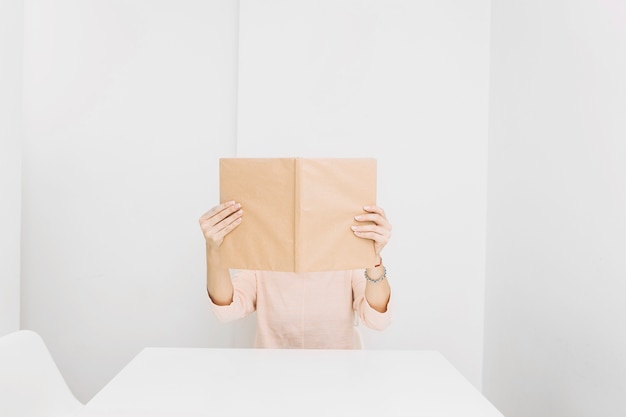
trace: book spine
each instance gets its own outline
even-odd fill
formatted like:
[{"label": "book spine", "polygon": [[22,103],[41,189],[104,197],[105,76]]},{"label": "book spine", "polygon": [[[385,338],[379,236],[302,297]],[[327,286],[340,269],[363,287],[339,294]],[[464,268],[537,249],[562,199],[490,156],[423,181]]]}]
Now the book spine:
[{"label": "book spine", "polygon": [[293,195],[294,199],[294,236],[293,240],[294,244],[293,252],[294,256],[294,271],[299,273],[301,269],[300,252],[302,245],[300,244],[301,214],[301,168],[302,158],[294,158],[294,191]]}]

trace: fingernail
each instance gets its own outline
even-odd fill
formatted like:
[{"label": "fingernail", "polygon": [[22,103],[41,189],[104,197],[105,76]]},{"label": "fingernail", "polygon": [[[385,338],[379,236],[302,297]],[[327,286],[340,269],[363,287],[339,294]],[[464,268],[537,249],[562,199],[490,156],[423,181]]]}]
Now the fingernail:
[{"label": "fingernail", "polygon": [[357,229],[357,227],[355,226],[351,226],[351,229],[354,231],[358,230]]},{"label": "fingernail", "polygon": [[356,217],[355,215],[355,220],[360,220],[361,219],[361,215],[357,215]]}]

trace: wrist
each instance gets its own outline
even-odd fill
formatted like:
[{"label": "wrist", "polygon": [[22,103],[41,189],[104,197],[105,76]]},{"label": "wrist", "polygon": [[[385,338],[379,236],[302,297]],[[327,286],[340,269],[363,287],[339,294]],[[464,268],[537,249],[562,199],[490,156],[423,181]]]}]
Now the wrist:
[{"label": "wrist", "polygon": [[[364,276],[367,282],[374,283],[374,284],[378,283],[386,278],[386,268],[382,265],[378,268],[374,268],[370,270],[370,273],[368,273],[368,269],[365,269],[364,274]],[[371,271],[376,271],[375,273]],[[379,270],[382,269],[382,272]]]},{"label": "wrist", "polygon": [[213,263],[219,263],[219,262],[221,258],[220,251],[219,247],[217,247],[208,243],[207,243],[206,247],[206,251],[207,259],[208,259]]}]

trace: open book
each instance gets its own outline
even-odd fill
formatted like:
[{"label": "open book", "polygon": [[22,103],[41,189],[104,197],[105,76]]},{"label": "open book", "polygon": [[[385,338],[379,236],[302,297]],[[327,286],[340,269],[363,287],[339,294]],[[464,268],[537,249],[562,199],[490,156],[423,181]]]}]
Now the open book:
[{"label": "open book", "polygon": [[376,160],[369,158],[220,158],[220,202],[235,201],[241,203],[243,211],[243,222],[225,238],[221,248],[223,266],[233,269],[245,269],[293,272],[306,272],[357,269],[373,266],[377,261],[372,240],[355,237],[350,227],[362,223],[354,221],[354,216],[365,213],[362,206],[376,204]]}]

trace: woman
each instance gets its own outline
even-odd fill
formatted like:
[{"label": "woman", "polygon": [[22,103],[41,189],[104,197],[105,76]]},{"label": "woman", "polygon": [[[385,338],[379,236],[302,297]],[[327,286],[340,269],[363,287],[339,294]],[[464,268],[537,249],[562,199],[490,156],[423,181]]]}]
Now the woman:
[{"label": "woman", "polygon": [[257,329],[255,346],[262,348],[310,348],[351,349],[360,348],[360,341],[356,327],[360,319],[369,328],[383,331],[391,322],[390,300],[391,290],[382,261],[381,252],[391,237],[391,226],[382,208],[375,206],[364,206],[365,213],[355,217],[356,222],[367,222],[351,228],[358,238],[373,240],[376,255],[379,260],[376,265],[359,270],[297,273],[286,272],[240,270],[235,272],[232,278],[229,269],[221,266],[220,247],[227,235],[243,221],[243,210],[238,202],[231,201],[216,206],[201,216],[199,221],[206,241],[207,289],[213,312],[222,321],[226,322],[245,317],[253,312],[257,313]]}]

